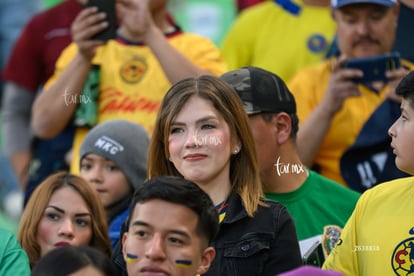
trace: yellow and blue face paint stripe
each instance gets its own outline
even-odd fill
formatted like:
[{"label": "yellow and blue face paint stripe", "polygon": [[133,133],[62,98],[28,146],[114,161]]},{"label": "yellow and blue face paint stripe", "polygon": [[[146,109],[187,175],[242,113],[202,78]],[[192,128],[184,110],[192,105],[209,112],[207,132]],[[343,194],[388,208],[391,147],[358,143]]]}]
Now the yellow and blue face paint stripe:
[{"label": "yellow and blue face paint stripe", "polygon": [[176,267],[179,268],[189,268],[192,264],[193,263],[189,260],[176,260],[175,263],[176,263]]},{"label": "yellow and blue face paint stripe", "polygon": [[126,261],[127,263],[131,263],[135,262],[138,258],[138,256],[130,253],[126,253]]}]

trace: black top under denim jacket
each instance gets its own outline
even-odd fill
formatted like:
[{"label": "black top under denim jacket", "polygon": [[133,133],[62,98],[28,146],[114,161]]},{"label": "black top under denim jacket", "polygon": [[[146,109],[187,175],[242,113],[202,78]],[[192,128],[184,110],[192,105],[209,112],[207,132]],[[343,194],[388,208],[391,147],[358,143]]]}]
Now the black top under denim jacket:
[{"label": "black top under denim jacket", "polygon": [[[273,276],[279,273],[293,269],[302,265],[302,261],[293,220],[287,210],[283,205],[269,200],[263,199],[269,207],[260,206],[252,219],[248,216],[241,200],[240,196],[236,193],[232,193],[227,200],[229,204],[227,208],[226,215],[220,226],[220,230],[216,238],[211,244],[216,250],[216,256],[208,272],[203,275],[214,276],[252,276],[256,275],[267,276]],[[126,275],[126,269],[122,254],[122,249],[119,242],[113,253],[113,262],[120,274],[118,275]]]}]

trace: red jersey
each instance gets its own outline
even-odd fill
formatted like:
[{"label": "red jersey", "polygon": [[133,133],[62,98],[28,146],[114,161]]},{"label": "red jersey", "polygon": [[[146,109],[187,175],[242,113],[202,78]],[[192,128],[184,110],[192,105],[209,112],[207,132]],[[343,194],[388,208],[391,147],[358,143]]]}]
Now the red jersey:
[{"label": "red jersey", "polygon": [[32,17],[23,30],[14,47],[2,75],[3,80],[13,82],[31,91],[36,92],[39,87],[44,84],[54,71],[55,63],[63,49],[71,43],[71,34],[70,29],[73,21],[77,15],[82,9],[82,5],[75,0],[67,0],[52,8],[44,11]]}]

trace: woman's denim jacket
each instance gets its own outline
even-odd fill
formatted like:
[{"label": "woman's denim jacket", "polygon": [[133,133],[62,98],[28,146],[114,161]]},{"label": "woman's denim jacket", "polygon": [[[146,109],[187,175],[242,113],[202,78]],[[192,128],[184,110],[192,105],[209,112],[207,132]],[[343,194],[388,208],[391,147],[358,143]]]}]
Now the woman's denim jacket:
[{"label": "woman's denim jacket", "polygon": [[266,199],[262,199],[269,207],[258,206],[259,207],[253,218],[248,216],[239,195],[233,192],[228,199],[228,205],[225,217],[220,226],[220,230],[216,239],[212,242],[212,246],[216,249],[216,256],[209,270],[205,275],[248,276],[258,275],[269,276],[273,276],[279,273],[290,270],[302,265],[302,261],[294,224],[293,220],[285,207],[278,203]]}]

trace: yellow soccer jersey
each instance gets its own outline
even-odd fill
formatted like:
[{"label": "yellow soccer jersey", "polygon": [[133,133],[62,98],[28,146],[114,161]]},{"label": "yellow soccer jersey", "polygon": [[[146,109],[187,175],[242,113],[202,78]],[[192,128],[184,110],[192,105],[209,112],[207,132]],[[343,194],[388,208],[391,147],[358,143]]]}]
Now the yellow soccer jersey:
[{"label": "yellow soccer jersey", "polygon": [[257,66],[277,74],[286,81],[296,72],[307,65],[314,64],[322,60],[327,51],[335,33],[336,27],[331,15],[331,7],[320,7],[304,6],[302,1],[295,1],[300,8],[300,13],[296,15],[291,13],[272,1],[266,1],[243,11],[236,20],[234,24],[225,37],[222,43],[221,50],[223,57],[227,63],[230,70],[237,69],[243,66]]},{"label": "yellow soccer jersey", "polygon": [[414,177],[408,177],[380,184],[362,194],[353,213],[342,232],[341,238],[324,263],[323,268],[335,270],[341,272],[346,276],[398,275],[410,275],[414,270],[414,223],[413,219],[414,209]]},{"label": "yellow soccer jersey", "polygon": [[[383,102],[386,97],[386,92],[390,89],[387,85],[378,93],[363,85],[359,85],[359,89],[362,95],[359,97],[354,97],[346,99],[341,110],[333,118],[329,129],[316,156],[314,163],[318,166],[321,174],[342,184],[346,185],[340,173],[340,159],[345,150],[353,144],[365,122],[379,105]],[[296,100],[299,122],[303,123],[309,117],[311,113],[319,104],[322,100],[325,94],[331,74],[331,70],[334,60],[332,59],[316,65],[307,67],[299,72],[288,82],[288,86],[294,95]],[[403,61],[403,65],[414,69],[414,67],[411,63]]]},{"label": "yellow soccer jersey", "polygon": [[[117,40],[110,40],[103,46],[99,48],[92,62],[93,64],[100,65],[99,109],[97,122],[100,123],[112,119],[126,119],[142,125],[151,135],[161,100],[171,85],[164,73],[156,58],[148,47],[144,45],[127,45]],[[211,41],[198,35],[180,32],[169,38],[170,43],[196,65],[214,74],[219,75],[226,72],[227,68],[220,55],[219,51]],[[59,76],[61,72],[70,62],[77,50],[77,44],[71,44],[64,50],[57,63],[57,70],[45,86],[50,86]],[[75,136],[71,169],[74,174],[79,172],[79,148],[89,129],[85,128],[77,128]]]}]

